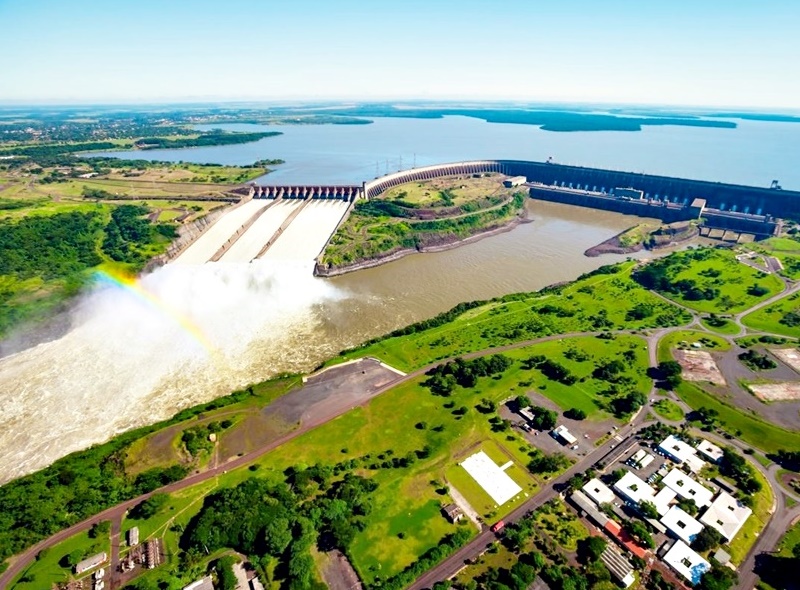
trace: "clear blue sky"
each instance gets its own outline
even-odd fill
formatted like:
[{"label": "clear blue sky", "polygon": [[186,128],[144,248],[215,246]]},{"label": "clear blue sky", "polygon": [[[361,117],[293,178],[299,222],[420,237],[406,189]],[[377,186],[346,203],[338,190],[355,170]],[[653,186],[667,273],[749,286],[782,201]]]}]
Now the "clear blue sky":
[{"label": "clear blue sky", "polygon": [[0,0],[0,101],[100,101],[123,102],[188,100],[377,99],[495,99],[761,107],[800,109],[800,0],[457,0],[223,0]]}]

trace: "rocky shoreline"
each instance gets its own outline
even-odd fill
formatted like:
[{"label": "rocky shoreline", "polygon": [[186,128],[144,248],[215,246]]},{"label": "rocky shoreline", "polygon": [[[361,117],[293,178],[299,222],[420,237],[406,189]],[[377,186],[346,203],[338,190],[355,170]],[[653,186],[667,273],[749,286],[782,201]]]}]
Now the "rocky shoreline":
[{"label": "rocky shoreline", "polygon": [[649,233],[648,239],[629,246],[623,245],[620,238],[636,227],[629,228],[601,243],[586,250],[583,254],[588,257],[596,257],[605,254],[628,254],[638,252],[644,249],[654,250],[679,244],[699,236],[699,228],[692,224],[681,223],[663,226]]},{"label": "rocky shoreline", "polygon": [[315,276],[328,278],[379,266],[402,258],[411,254],[438,252],[449,250],[489,237],[510,231],[521,224],[532,222],[523,213],[502,224],[488,228],[462,239],[453,236],[452,241],[443,242],[439,244],[414,248],[406,248],[389,252],[377,257],[359,261],[339,267],[327,268],[317,262],[314,271]]}]

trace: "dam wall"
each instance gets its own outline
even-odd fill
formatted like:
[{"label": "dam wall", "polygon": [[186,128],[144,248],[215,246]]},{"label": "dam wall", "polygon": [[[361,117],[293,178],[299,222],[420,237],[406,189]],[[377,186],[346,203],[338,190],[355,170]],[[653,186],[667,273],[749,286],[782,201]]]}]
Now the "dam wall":
[{"label": "dam wall", "polygon": [[266,186],[262,185],[252,185],[250,189],[250,195],[255,199],[329,199],[344,200],[350,202],[360,197],[362,193],[362,187],[357,185],[333,185],[329,186],[295,185]]},{"label": "dam wall", "polygon": [[800,192],[772,188],[747,186],[636,173],[565,165],[553,163],[511,160],[479,160],[422,167],[390,174],[364,183],[364,197],[373,198],[390,188],[407,182],[424,180],[444,176],[496,172],[511,176],[525,176],[529,182],[549,186],[611,194],[617,188],[630,188],[641,191],[645,200],[669,202],[679,205],[690,205],[695,198],[705,199],[707,208],[751,215],[800,218]]},{"label": "dam wall", "polygon": [[609,211],[625,214],[658,219],[668,223],[701,219],[703,226],[715,229],[721,229],[769,237],[777,232],[778,221],[770,216],[764,216],[722,211],[704,206],[700,207],[650,199],[625,199],[601,193],[591,193],[587,191],[534,184],[530,186],[530,196],[535,199]]}]

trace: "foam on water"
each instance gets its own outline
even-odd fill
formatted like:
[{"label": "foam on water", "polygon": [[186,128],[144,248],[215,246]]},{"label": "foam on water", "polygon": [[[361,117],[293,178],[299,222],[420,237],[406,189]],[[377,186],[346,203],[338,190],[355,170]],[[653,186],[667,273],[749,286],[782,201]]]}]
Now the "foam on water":
[{"label": "foam on water", "polygon": [[348,297],[342,290],[312,276],[312,262],[286,264],[258,260],[250,264],[168,265],[141,279],[141,285],[168,307],[189,318],[213,345],[211,354],[166,313],[120,288],[103,286],[88,294],[72,317],[73,328],[63,337],[0,360],[0,483],[37,469],[70,452],[104,440],[127,429],[168,417],[180,408],[226,394],[232,389],[282,371],[307,369],[310,359],[319,358],[320,351],[303,347],[322,320],[321,305]]}]

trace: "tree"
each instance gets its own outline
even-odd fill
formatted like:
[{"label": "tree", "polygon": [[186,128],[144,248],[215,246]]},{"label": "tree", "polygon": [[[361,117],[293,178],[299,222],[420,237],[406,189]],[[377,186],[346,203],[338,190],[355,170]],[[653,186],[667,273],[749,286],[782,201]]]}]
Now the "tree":
[{"label": "tree", "polygon": [[87,535],[91,538],[97,538],[109,534],[111,526],[111,522],[106,520],[93,524],[89,531]]},{"label": "tree", "polygon": [[76,566],[84,557],[84,550],[80,549],[76,549],[65,556],[65,561],[71,566]]},{"label": "tree", "polygon": [[531,410],[534,416],[532,423],[534,427],[540,430],[552,430],[557,424],[558,415],[556,412],[540,406],[531,406]]},{"label": "tree", "polygon": [[564,416],[571,419],[576,420],[583,420],[588,416],[584,410],[577,408],[570,408],[564,412]]},{"label": "tree", "polygon": [[693,498],[682,498],[678,500],[677,505],[688,514],[694,516],[699,512],[699,508]]},{"label": "tree", "polygon": [[597,561],[605,550],[607,546],[607,542],[604,538],[597,536],[590,536],[578,542],[578,558],[582,563],[587,564]]},{"label": "tree", "polygon": [[131,512],[130,516],[134,519],[147,520],[156,514],[165,506],[169,499],[168,495],[164,493],[156,493],[136,506]]},{"label": "tree", "polygon": [[700,531],[693,540],[691,546],[694,549],[699,552],[703,552],[711,550],[719,546],[724,540],[721,534],[716,529],[707,526]]},{"label": "tree", "polygon": [[649,501],[641,501],[638,506],[640,511],[644,517],[654,519],[658,519],[659,515],[658,511],[654,503]]},{"label": "tree", "polygon": [[626,530],[644,546],[651,549],[655,547],[655,543],[648,529],[642,522],[634,520],[630,520],[625,523]]},{"label": "tree", "polygon": [[697,587],[700,590],[727,590],[738,582],[738,576],[735,572],[728,568],[720,565],[716,563],[712,563],[712,569],[704,573]]},{"label": "tree", "polygon": [[659,374],[662,379],[666,379],[671,376],[680,376],[682,373],[682,368],[680,364],[676,361],[672,360],[664,361],[659,363],[657,369]]},{"label": "tree", "polygon": [[521,409],[531,406],[531,400],[527,395],[521,394],[516,397],[515,400],[516,405]]},{"label": "tree", "polygon": [[216,587],[220,590],[236,590],[237,586],[237,579],[233,571],[233,566],[236,562],[236,559],[232,556],[224,556],[216,561],[215,568],[217,575],[218,582]]},{"label": "tree", "polygon": [[558,471],[569,463],[569,460],[562,454],[557,453],[550,455],[542,454],[538,455],[531,460],[528,465],[528,469],[533,473],[537,474],[546,473],[552,473]]}]

